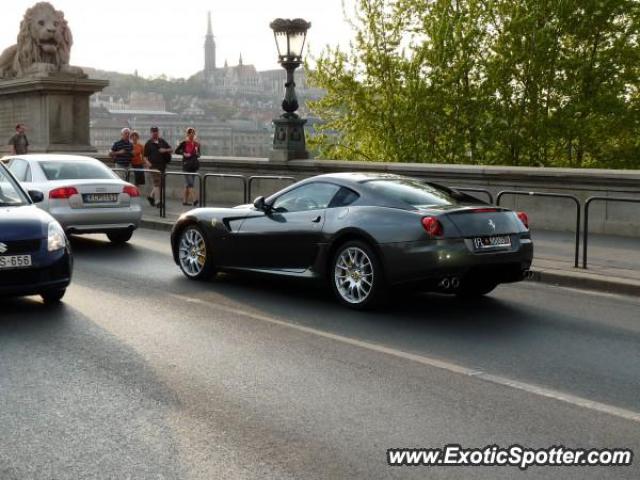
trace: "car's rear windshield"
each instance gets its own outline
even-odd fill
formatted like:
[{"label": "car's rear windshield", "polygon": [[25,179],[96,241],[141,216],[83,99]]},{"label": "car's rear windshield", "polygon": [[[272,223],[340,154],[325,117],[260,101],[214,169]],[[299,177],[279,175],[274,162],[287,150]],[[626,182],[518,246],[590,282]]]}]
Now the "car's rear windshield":
[{"label": "car's rear windshield", "polygon": [[387,179],[371,180],[366,182],[367,186],[377,192],[383,195],[400,201],[417,208],[423,208],[447,205],[454,205],[458,203],[446,190],[437,188],[419,181],[406,178],[408,179]]},{"label": "car's rear windshield", "polygon": [[57,180],[69,180],[88,179],[92,180],[103,179],[113,179],[117,177],[107,167],[96,161],[87,160],[86,163],[82,161],[54,161],[48,160],[39,163],[47,179],[52,181]]}]

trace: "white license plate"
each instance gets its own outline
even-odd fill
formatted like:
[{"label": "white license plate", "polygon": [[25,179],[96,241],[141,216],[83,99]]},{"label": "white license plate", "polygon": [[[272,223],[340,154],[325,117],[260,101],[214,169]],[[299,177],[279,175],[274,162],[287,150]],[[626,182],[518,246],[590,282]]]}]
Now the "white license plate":
[{"label": "white license plate", "polygon": [[17,255],[15,256],[0,256],[0,269],[6,269],[19,268],[30,267],[32,264],[32,260],[31,255]]},{"label": "white license plate", "polygon": [[114,203],[118,201],[118,193],[97,193],[95,194],[83,194],[83,201],[86,203]]},{"label": "white license plate", "polygon": [[487,249],[494,248],[511,248],[511,241],[510,236],[506,235],[502,235],[500,236],[478,237],[473,238],[474,245],[477,250]]}]

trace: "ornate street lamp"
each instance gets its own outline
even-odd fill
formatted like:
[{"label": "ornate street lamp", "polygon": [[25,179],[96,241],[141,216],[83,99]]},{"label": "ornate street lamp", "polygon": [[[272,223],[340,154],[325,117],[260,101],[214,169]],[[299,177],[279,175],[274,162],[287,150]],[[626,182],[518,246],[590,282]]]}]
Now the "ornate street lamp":
[{"label": "ornate street lamp", "polygon": [[285,96],[281,106],[285,112],[278,118],[273,120],[275,128],[273,147],[270,157],[273,160],[285,161],[295,159],[306,159],[310,157],[306,150],[304,128],[306,120],[301,118],[295,113],[299,106],[295,91],[294,72],[302,62],[302,53],[306,38],[307,30],[311,27],[311,23],[299,18],[297,19],[276,19],[269,25],[273,30],[278,52],[279,62],[287,72],[287,77],[285,85]]}]

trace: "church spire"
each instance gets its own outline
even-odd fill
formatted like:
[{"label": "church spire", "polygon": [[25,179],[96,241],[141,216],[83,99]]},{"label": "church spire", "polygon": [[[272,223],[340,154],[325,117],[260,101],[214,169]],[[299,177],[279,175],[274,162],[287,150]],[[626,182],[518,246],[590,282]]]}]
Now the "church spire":
[{"label": "church spire", "polygon": [[207,82],[211,82],[214,78],[216,67],[216,47],[212,28],[211,13],[209,10],[207,17],[207,33],[205,37],[204,52],[205,56],[204,71],[204,77]]},{"label": "church spire", "polygon": [[239,58],[239,66],[242,66],[243,64],[242,53],[240,53]]},{"label": "church spire", "polygon": [[211,15],[211,11],[208,11],[208,15],[207,32],[207,36],[213,36],[212,28]]}]

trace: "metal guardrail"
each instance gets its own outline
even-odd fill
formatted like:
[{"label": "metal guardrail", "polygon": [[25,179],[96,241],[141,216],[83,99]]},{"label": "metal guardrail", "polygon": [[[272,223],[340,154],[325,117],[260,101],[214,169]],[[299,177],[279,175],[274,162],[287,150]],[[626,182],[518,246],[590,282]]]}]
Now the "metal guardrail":
[{"label": "metal guardrail", "polygon": [[492,194],[489,190],[480,188],[472,187],[461,187],[453,186],[448,188],[463,192],[467,192],[482,193],[487,195],[489,199],[489,203],[493,204],[494,203],[494,199]]},{"label": "metal guardrail", "polygon": [[161,180],[161,188],[160,192],[161,196],[160,216],[163,218],[166,218],[166,178],[169,176],[180,176],[184,177],[190,175],[192,175],[197,178],[198,188],[199,192],[202,193],[202,177],[199,173],[195,172],[191,173],[189,172],[175,171],[166,171],[162,173]]},{"label": "metal guardrail", "polygon": [[252,191],[252,185],[255,180],[288,180],[292,181],[292,183],[297,181],[296,177],[286,176],[279,176],[261,175],[253,176],[249,177],[248,182],[247,194],[245,198],[245,202],[250,202],[251,195]]},{"label": "metal guardrail", "polygon": [[241,180],[243,185],[243,201],[247,203],[248,191],[247,180],[245,176],[238,174],[229,174],[207,173],[202,176],[202,184],[200,204],[204,207],[206,206],[207,198],[207,178],[232,178]]},{"label": "metal guardrail", "polygon": [[125,176],[121,176],[122,179],[128,182],[129,175],[128,171],[129,169],[128,168],[118,167],[112,167],[111,170],[116,173],[123,172]]},{"label": "metal guardrail", "polygon": [[574,268],[579,268],[579,257],[580,235],[580,226],[581,206],[580,201],[576,196],[569,194],[562,194],[558,193],[544,192],[508,190],[503,190],[498,193],[496,199],[496,205],[499,205],[501,198],[505,195],[511,195],[534,196],[571,199],[576,205],[576,218]]},{"label": "metal guardrail", "polygon": [[583,257],[582,268],[587,270],[587,259],[588,237],[589,233],[588,229],[589,225],[589,207],[592,202],[597,201],[609,201],[631,203],[640,203],[640,199],[637,198],[621,197],[592,196],[585,201],[584,209],[585,215],[584,221],[583,244]]}]

